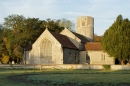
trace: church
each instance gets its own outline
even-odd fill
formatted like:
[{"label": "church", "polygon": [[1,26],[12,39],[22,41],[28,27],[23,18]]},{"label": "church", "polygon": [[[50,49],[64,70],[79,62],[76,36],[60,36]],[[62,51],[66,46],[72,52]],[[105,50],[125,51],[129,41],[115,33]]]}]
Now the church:
[{"label": "church", "polygon": [[101,43],[97,42],[93,42],[94,40],[94,18],[89,16],[81,16],[77,18],[76,25],[76,32],[69,31],[66,27],[63,31],[59,32],[61,33],[50,32],[46,27],[46,29],[33,44],[26,47],[23,58],[24,63],[29,64],[115,64],[115,63],[114,59],[107,54],[108,53],[103,52],[101,45]]}]

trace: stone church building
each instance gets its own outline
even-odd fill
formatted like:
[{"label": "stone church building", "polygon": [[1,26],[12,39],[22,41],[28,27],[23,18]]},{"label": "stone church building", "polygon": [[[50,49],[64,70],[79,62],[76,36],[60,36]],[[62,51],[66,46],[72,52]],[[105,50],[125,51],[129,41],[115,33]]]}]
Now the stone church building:
[{"label": "stone church building", "polygon": [[31,64],[115,64],[114,59],[108,56],[107,53],[103,52],[101,47],[101,43],[96,42],[98,43],[93,42],[94,40],[94,18],[93,18],[89,16],[82,16],[77,18],[76,31],[77,32],[73,32],[69,31],[66,27],[59,35],[59,33],[51,32],[47,29],[45,30],[33,44],[26,47],[23,58],[24,62],[24,64],[26,60],[26,63]]}]

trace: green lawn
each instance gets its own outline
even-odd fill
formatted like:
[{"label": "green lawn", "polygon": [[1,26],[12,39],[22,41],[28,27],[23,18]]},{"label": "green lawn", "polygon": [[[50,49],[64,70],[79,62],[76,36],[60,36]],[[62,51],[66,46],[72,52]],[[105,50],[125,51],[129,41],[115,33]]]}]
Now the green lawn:
[{"label": "green lawn", "polygon": [[[60,70],[56,69],[54,70],[49,69],[37,70],[33,70],[15,69],[14,70],[8,69],[0,69],[0,86],[55,86],[53,85],[58,86],[122,86],[122,83],[125,86],[130,86],[130,70],[121,71],[103,70]],[[10,76],[14,76],[16,77],[16,81],[12,81],[7,78]],[[20,82],[24,79],[28,82],[34,82],[32,83],[26,83]],[[18,78],[19,82],[17,82],[17,78]],[[21,76],[18,75],[22,75],[23,76]],[[28,77],[25,76],[27,75]],[[19,77],[18,77],[16,76],[20,76]],[[21,81],[20,80],[21,78]]]}]

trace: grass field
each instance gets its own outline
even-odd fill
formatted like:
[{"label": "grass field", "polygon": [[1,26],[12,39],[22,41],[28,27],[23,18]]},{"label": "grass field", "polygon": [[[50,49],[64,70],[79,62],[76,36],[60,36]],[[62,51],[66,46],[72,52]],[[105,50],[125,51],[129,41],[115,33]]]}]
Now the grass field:
[{"label": "grass field", "polygon": [[104,70],[60,70],[56,69],[52,70],[51,69],[35,70],[13,69],[15,70],[7,69],[0,69],[0,86],[130,86],[130,70],[124,70],[126,71],[120,70],[121,71]]}]

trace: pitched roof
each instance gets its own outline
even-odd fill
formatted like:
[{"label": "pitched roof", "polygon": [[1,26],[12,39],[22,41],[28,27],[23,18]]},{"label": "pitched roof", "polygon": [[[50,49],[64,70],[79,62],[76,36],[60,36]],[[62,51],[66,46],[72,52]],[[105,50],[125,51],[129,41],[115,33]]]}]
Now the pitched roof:
[{"label": "pitched roof", "polygon": [[62,44],[62,47],[76,49],[78,49],[69,39],[67,36],[57,33],[53,32],[50,32],[57,40],[58,41]]},{"label": "pitched roof", "polygon": [[72,32],[74,35],[78,37],[81,41],[82,42],[87,43],[85,42],[90,42],[86,37],[80,34],[73,32]]},{"label": "pitched roof", "polygon": [[81,41],[81,45],[79,49],[81,51],[85,51],[86,49],[85,48],[85,44],[88,42],[90,42],[86,37],[80,34],[73,32],[72,32],[74,35],[78,37]]},{"label": "pitched roof", "polygon": [[100,42],[87,42],[85,45],[86,50],[102,50],[102,47]]}]

